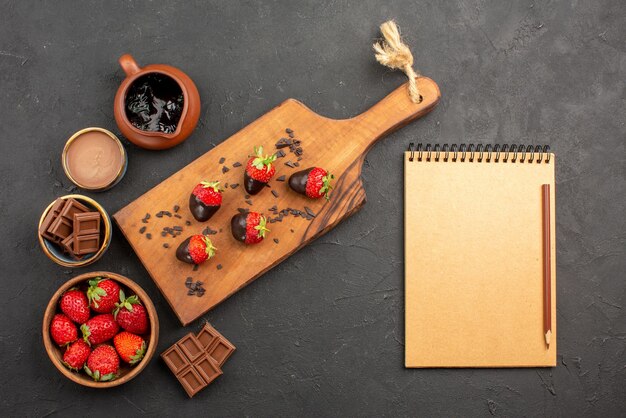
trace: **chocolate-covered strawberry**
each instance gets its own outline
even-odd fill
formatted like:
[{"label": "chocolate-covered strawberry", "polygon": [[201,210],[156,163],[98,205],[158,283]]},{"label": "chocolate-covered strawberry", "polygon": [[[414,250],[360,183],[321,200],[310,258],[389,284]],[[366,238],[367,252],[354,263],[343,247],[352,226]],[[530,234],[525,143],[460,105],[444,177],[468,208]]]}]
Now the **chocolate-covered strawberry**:
[{"label": "chocolate-covered strawberry", "polygon": [[219,188],[219,181],[208,182],[204,181],[194,187],[189,199],[189,207],[193,216],[197,221],[204,222],[211,218],[217,211],[220,207],[222,202],[222,192],[224,191]]},{"label": "chocolate-covered strawberry", "polygon": [[234,216],[231,220],[231,231],[234,238],[247,244],[256,244],[262,241],[270,230],[266,227],[267,223],[267,218],[256,212],[248,212],[246,213],[240,213]]},{"label": "chocolate-covered strawberry", "polygon": [[323,169],[318,167],[312,167],[292,174],[289,179],[289,185],[291,189],[310,198],[316,199],[324,196],[327,200],[331,199],[329,194],[332,188],[331,182],[334,178],[334,176]]},{"label": "chocolate-covered strawberry", "polygon": [[272,163],[276,160],[276,155],[263,155],[263,147],[254,147],[254,155],[248,160],[245,172],[244,173],[244,186],[247,193],[254,195],[259,193],[263,189],[273,176],[275,173],[275,168]]},{"label": "chocolate-covered strawberry", "polygon": [[181,261],[191,264],[200,264],[211,258],[215,255],[217,249],[213,245],[208,236],[197,234],[189,237],[180,244],[176,252],[176,257]]}]

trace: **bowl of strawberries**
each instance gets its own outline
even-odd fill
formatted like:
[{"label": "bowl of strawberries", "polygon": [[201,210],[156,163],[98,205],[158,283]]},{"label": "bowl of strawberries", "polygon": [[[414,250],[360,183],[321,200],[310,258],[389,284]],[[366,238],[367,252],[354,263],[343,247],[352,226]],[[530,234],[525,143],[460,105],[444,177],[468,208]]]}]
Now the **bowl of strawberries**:
[{"label": "bowl of strawberries", "polygon": [[106,388],[120,385],[132,379],[142,371],[154,355],[158,341],[159,327],[157,313],[151,300],[139,285],[126,277],[113,273],[100,271],[82,274],[70,280],[60,287],[52,297],[44,313],[43,328],[43,342],[48,355],[57,369],[69,379],[84,386],[99,388]]}]

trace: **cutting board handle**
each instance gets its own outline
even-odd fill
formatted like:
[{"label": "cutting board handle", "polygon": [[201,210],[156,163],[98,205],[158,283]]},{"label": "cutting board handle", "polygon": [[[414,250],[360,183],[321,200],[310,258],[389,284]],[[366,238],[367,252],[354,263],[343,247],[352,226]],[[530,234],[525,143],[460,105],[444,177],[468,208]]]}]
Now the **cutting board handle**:
[{"label": "cutting board handle", "polygon": [[366,151],[378,140],[431,111],[439,102],[441,95],[438,86],[432,79],[425,77],[417,77],[417,84],[423,100],[419,103],[412,102],[408,93],[408,82],[402,85],[368,110],[351,119],[347,120],[357,132]]}]

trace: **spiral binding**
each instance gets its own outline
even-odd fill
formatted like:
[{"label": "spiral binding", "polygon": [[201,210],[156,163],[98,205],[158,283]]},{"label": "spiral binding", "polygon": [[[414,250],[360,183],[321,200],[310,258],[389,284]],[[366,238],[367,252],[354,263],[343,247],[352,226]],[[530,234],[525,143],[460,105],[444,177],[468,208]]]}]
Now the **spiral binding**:
[{"label": "spiral binding", "polygon": [[414,143],[410,143],[408,149],[410,153],[409,161],[424,161],[440,161],[465,162],[466,160],[470,162],[509,162],[513,163],[518,162],[539,163],[543,162],[550,163],[550,147],[547,145],[534,145],[499,144],[493,145],[489,144],[485,145],[481,144],[454,144],[450,145],[446,144],[441,145],[428,143],[426,144],[418,143],[416,147]]}]

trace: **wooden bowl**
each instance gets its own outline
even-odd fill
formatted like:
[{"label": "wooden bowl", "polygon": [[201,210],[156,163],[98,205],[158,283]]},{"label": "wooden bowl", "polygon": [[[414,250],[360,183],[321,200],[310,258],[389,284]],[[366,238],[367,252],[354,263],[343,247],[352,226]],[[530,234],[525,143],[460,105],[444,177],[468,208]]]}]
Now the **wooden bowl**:
[{"label": "wooden bowl", "polygon": [[[158,341],[159,329],[158,317],[154,306],[150,298],[140,286],[133,281],[123,276],[110,272],[99,271],[82,274],[69,280],[58,289],[50,300],[44,314],[42,331],[44,345],[47,353],[55,367],[65,376],[71,380],[81,385],[94,388],[107,388],[117,386],[128,382],[140,373],[147,365],[155,353]],[[74,372],[70,370],[63,364],[62,360],[64,349],[56,345],[51,338],[49,328],[51,321],[55,314],[60,312],[58,301],[63,293],[73,287],[85,286],[88,280],[97,277],[109,278],[115,280],[122,288],[127,296],[135,294],[139,297],[147,312],[149,320],[149,331],[141,336],[146,340],[147,346],[144,358],[136,365],[132,367],[120,360],[120,373],[118,378],[112,381],[102,382],[97,382],[83,372]],[[108,342],[112,345],[112,341]]]},{"label": "wooden bowl", "polygon": [[[65,267],[69,267],[74,268],[86,266],[93,263],[102,257],[107,250],[110,244],[112,236],[112,226],[110,218],[105,209],[95,200],[83,195],[77,194],[69,194],[59,198],[65,200],[72,198],[92,209],[98,211],[101,215],[101,244],[98,251],[84,256],[78,260],[74,259],[64,252],[59,246],[44,238],[38,233],[38,239],[41,247],[47,257],[54,262]],[[45,209],[40,218],[38,226],[38,231],[46,216],[54,204],[54,200]]]}]

